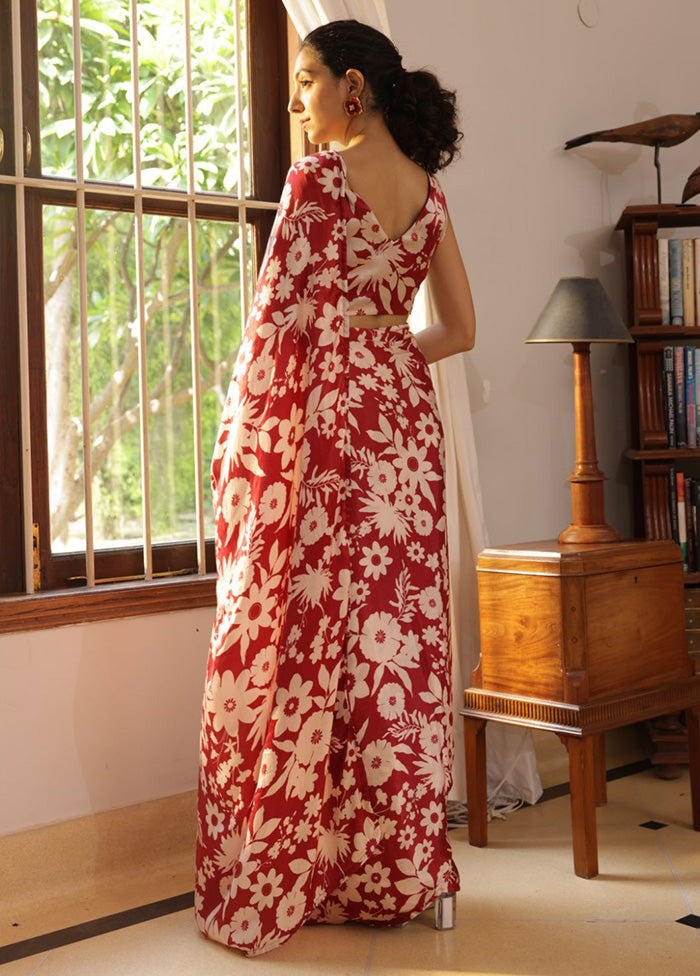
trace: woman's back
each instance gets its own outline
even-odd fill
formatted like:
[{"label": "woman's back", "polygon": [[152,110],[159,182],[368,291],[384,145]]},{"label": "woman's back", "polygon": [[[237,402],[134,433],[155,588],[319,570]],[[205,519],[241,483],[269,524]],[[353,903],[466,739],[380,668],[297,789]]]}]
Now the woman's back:
[{"label": "woman's back", "polygon": [[348,185],[371,209],[388,238],[397,239],[411,226],[424,207],[430,190],[430,181],[425,171],[396,148],[392,151],[390,147],[363,144],[349,149],[340,154],[344,158]]}]

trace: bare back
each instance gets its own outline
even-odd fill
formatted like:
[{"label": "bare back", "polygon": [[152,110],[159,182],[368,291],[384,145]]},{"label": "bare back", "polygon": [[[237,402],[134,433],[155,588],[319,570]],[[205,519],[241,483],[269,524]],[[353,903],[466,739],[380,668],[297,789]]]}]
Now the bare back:
[{"label": "bare back", "polygon": [[[410,228],[424,207],[430,190],[430,183],[425,170],[398,151],[379,154],[369,152],[365,146],[355,146],[341,153],[345,163],[350,188],[366,203],[376,217],[387,237],[397,239]],[[386,327],[399,324],[406,319],[401,316],[379,315],[350,316],[350,325],[367,328]]]},{"label": "bare back", "polygon": [[397,239],[411,226],[425,205],[430,187],[428,176],[423,169],[398,151],[389,160],[385,157],[378,159],[357,148],[347,150],[341,154],[345,162],[350,187],[371,209],[388,237]]}]

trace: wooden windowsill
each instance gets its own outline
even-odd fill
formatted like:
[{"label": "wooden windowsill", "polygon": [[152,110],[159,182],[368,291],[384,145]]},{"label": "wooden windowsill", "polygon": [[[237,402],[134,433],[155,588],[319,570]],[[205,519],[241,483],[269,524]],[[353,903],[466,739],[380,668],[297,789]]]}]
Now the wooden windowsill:
[{"label": "wooden windowsill", "polygon": [[29,595],[8,596],[0,598],[0,634],[46,629],[80,623],[168,612],[209,606],[214,607],[216,602],[216,574],[183,578],[159,579],[148,582],[140,581],[115,584],[102,584],[95,587],[47,591]]}]

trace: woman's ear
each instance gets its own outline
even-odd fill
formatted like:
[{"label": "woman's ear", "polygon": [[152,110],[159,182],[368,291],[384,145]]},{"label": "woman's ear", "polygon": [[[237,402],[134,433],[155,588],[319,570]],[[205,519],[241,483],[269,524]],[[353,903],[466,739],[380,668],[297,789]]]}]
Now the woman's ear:
[{"label": "woman's ear", "polygon": [[363,75],[358,69],[348,69],[345,74],[346,82],[348,86],[348,96],[360,97],[366,89],[365,80]]}]

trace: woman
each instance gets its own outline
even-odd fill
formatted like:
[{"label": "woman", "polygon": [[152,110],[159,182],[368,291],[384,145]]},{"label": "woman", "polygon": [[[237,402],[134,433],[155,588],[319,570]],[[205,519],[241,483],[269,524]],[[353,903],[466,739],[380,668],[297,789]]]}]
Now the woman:
[{"label": "woman", "polygon": [[[216,445],[212,474],[217,529],[218,607],[212,635],[202,722],[196,906],[197,921],[206,936],[254,955],[278,946],[305,922],[359,921],[400,925],[458,889],[458,877],[447,842],[445,808],[453,752],[442,439],[427,363],[473,346],[474,316],[467,279],[435,173],[457,150],[454,99],[428,72],[406,72],[394,45],[382,34],[354,21],[338,21],[307,35],[295,66],[295,89],[289,105],[313,144],[339,142],[345,150],[315,153],[291,168],[263,264]],[[429,266],[439,321],[414,337],[406,325],[407,313]]]}]

